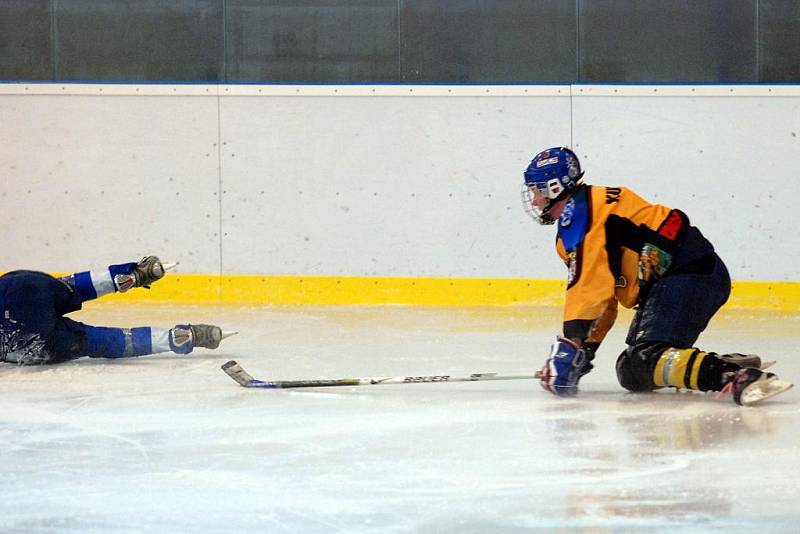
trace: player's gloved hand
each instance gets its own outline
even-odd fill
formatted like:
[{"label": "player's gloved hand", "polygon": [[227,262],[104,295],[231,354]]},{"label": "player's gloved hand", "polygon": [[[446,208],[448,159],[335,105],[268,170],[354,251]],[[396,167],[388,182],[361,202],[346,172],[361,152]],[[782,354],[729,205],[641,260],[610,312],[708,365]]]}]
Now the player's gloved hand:
[{"label": "player's gloved hand", "polygon": [[540,372],[540,385],[546,390],[558,396],[574,396],[578,391],[578,383],[581,377],[589,372],[593,367],[588,358],[585,351],[572,341],[558,336],[553,344],[551,352]]}]

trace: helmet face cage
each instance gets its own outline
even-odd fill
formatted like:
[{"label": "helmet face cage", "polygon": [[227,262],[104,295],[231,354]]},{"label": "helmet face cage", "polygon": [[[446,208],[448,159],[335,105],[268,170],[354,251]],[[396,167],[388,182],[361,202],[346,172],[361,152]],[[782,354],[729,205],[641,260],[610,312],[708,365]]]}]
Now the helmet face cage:
[{"label": "helmet face cage", "polygon": [[[553,224],[554,220],[548,213],[558,201],[569,196],[582,182],[583,174],[577,157],[569,148],[557,147],[543,151],[536,155],[527,168],[524,174],[524,184],[522,194],[524,210],[536,221],[541,224]],[[535,203],[536,197],[548,200],[540,206]]]},{"label": "helmet face cage", "polygon": [[[521,190],[522,201],[525,212],[534,220],[538,223],[544,225],[552,225],[555,221],[548,213],[555,203],[555,199],[551,199],[536,186],[523,183]],[[534,200],[536,193],[545,198],[549,199],[545,205],[540,207],[535,205]]]}]

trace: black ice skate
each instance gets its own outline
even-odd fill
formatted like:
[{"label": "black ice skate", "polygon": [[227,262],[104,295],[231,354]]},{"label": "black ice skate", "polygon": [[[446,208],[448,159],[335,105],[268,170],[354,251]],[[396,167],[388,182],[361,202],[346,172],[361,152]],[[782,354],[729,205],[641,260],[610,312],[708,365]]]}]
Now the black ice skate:
[{"label": "black ice skate", "polygon": [[735,402],[740,405],[747,406],[767,399],[783,392],[793,387],[792,383],[779,380],[775,374],[767,372],[754,368],[743,368],[726,376],[727,382],[720,393],[731,393]]},{"label": "black ice skate", "polygon": [[736,364],[742,367],[754,368],[763,370],[774,365],[775,361],[767,361],[763,360],[757,355],[749,354],[747,355],[739,353],[732,353],[730,354],[724,354],[718,355],[719,358],[727,362]]},{"label": "black ice skate", "polygon": [[213,349],[217,348],[222,340],[238,333],[233,331],[223,331],[219,326],[202,324],[189,325],[192,337],[192,343],[194,347],[199,347]]},{"label": "black ice skate", "polygon": [[163,278],[166,272],[175,267],[178,263],[162,263],[157,256],[147,256],[138,262],[130,274],[119,274],[114,277],[114,282],[117,288],[118,292],[124,292],[133,287],[144,287],[149,289],[152,283]]},{"label": "black ice skate", "polygon": [[196,324],[194,325],[177,325],[170,330],[170,346],[173,351],[180,354],[187,354],[197,347],[213,349],[217,348],[222,340],[238,333],[234,331],[223,331],[218,325]]}]

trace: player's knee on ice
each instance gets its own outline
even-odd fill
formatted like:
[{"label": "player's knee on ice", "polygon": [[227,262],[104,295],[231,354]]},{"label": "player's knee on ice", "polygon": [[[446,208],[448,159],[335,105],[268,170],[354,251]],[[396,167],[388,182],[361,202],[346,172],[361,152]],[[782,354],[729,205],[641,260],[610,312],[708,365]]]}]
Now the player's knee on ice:
[{"label": "player's knee on ice", "polygon": [[619,355],[616,364],[616,371],[618,380],[621,386],[632,392],[644,392],[659,389],[653,380],[653,374],[658,358],[666,347],[664,344],[641,344],[630,346]]}]

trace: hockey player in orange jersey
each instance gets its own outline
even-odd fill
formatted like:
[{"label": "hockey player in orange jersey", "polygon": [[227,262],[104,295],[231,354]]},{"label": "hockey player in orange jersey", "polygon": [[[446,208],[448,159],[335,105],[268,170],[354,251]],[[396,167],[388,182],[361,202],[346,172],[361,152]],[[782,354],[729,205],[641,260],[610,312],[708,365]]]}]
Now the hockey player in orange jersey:
[{"label": "hockey player in orange jersey", "polygon": [[731,288],[728,271],[712,245],[682,211],[647,202],[628,188],[585,185],[579,159],[571,149],[556,146],[536,154],[524,173],[523,202],[527,212],[540,224],[557,224],[556,250],[568,269],[563,332],[556,340],[541,372],[541,386],[559,396],[576,395],[580,378],[592,370],[595,353],[616,319],[618,305],[637,309],[626,339],[627,348],[618,357],[616,364],[617,377],[623,387],[634,392],[650,391],[662,387],[670,387],[731,393],[736,403],[746,405],[768,398],[789,389],[792,385],[763,370],[764,364],[759,356],[706,352],[693,346],[712,317],[728,298]]}]

